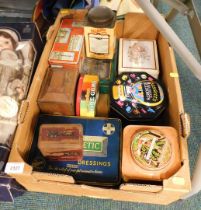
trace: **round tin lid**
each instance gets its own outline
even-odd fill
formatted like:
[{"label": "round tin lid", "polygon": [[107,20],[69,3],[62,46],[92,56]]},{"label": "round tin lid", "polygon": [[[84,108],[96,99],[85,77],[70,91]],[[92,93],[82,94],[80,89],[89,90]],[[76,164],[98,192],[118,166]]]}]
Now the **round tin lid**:
[{"label": "round tin lid", "polygon": [[167,166],[170,161],[172,154],[171,144],[164,134],[160,132],[157,130],[141,130],[134,134],[132,138],[131,147],[131,151],[132,157],[137,164],[142,168],[148,170],[159,170]]},{"label": "round tin lid", "polygon": [[165,97],[164,92],[161,86],[157,80],[150,75],[144,72],[137,72],[133,73],[124,73],[120,74],[114,83],[112,89],[111,108],[121,116],[130,121],[145,121],[152,120],[159,116],[165,108],[166,103],[165,102]]},{"label": "round tin lid", "polygon": [[92,7],[94,8],[90,9],[87,15],[88,20],[89,24],[95,27],[112,27],[112,26],[114,22],[115,17],[115,13],[109,8],[104,6],[98,6],[96,7]]}]

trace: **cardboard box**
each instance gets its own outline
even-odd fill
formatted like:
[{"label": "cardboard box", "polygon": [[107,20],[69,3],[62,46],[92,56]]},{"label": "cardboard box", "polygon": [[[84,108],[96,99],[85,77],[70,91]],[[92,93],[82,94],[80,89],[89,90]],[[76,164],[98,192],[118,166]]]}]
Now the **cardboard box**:
[{"label": "cardboard box", "polygon": [[[118,21],[117,26],[117,31],[118,38],[123,37],[129,38],[152,39],[156,40],[158,44],[159,57],[161,60],[161,79],[167,88],[167,94],[170,102],[168,108],[168,125],[173,127],[178,131],[182,164],[181,168],[171,177],[158,183],[142,182],[122,183],[118,189],[95,187],[84,185],[80,185],[74,184],[73,178],[66,175],[37,172],[26,162],[30,149],[32,143],[35,124],[40,111],[37,102],[40,87],[43,81],[45,71],[48,67],[48,57],[60,24],[61,18],[66,15],[74,15],[75,18],[83,13],[78,10],[75,11],[65,10],[60,12],[54,25],[50,28],[51,32],[47,38],[48,39],[34,78],[28,97],[21,111],[21,122],[17,129],[12,149],[9,160],[9,164],[19,164],[18,170],[10,170],[9,174],[12,176],[29,191],[45,192],[77,196],[84,196],[125,201],[139,202],[161,204],[168,204],[179,199],[189,192],[191,188],[187,141],[187,137],[189,133],[189,122],[186,117],[187,116],[184,110],[183,105],[179,81],[174,55],[173,51],[165,39],[156,29],[146,16],[142,14],[129,13],[125,16],[125,20]],[[7,170],[10,168],[8,164]],[[140,27],[135,27],[140,25]]]}]

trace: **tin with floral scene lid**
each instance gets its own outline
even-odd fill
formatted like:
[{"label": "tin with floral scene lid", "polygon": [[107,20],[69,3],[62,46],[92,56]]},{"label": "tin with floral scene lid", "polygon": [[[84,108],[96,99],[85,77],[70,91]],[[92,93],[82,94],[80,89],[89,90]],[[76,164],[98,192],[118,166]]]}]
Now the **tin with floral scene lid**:
[{"label": "tin with floral scene lid", "polygon": [[144,72],[137,72],[133,73],[124,73],[120,74],[113,84],[112,88],[111,105],[111,110],[115,112],[119,117],[125,119],[129,121],[151,121],[155,119],[164,111],[166,107],[167,101],[164,89],[160,83],[155,78],[148,74]]},{"label": "tin with floral scene lid", "polygon": [[158,126],[136,125],[129,125],[124,128],[123,135],[123,142],[122,165],[122,172],[123,180],[126,181],[138,179],[143,180],[152,180],[159,181],[167,178],[171,176],[180,168],[181,164],[178,135],[176,129],[172,127],[168,126]]}]

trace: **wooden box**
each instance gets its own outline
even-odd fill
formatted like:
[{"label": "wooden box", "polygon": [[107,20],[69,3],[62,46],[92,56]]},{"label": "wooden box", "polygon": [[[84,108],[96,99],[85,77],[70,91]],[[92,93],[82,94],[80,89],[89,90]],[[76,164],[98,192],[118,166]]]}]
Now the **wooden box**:
[{"label": "wooden box", "polygon": [[[83,11],[62,10],[59,14],[54,25],[49,30],[47,37],[47,42],[35,75],[27,100],[24,101],[21,111],[20,123],[17,129],[7,169],[11,169],[9,174],[28,190],[32,191],[53,193],[77,196],[85,196],[123,201],[139,202],[161,204],[169,204],[179,199],[189,192],[191,188],[188,153],[187,140],[187,136],[189,132],[189,121],[187,120],[183,105],[179,81],[174,55],[172,48],[144,14],[130,13],[125,16],[125,20],[118,20],[117,25],[116,36],[128,38],[153,39],[157,41],[159,56],[161,63],[160,67],[161,75],[161,79],[167,88],[167,94],[169,99],[168,112],[168,125],[173,127],[179,132],[179,142],[182,164],[181,168],[171,177],[159,183],[146,183],[142,182],[122,183],[118,189],[95,187],[75,184],[73,178],[69,176],[57,174],[44,173],[33,171],[32,166],[26,163],[32,142],[35,124],[40,111],[37,101],[39,90],[42,84],[46,72],[45,71],[48,67],[48,57],[60,24],[62,17],[68,15],[73,15],[76,19]],[[12,170],[16,163],[21,167],[20,171]]]},{"label": "wooden box", "polygon": [[61,114],[70,116],[71,115],[75,115],[75,98],[77,82],[78,76],[79,74],[77,70],[57,68],[49,68],[43,82],[38,99],[38,104],[42,112],[52,114]]}]

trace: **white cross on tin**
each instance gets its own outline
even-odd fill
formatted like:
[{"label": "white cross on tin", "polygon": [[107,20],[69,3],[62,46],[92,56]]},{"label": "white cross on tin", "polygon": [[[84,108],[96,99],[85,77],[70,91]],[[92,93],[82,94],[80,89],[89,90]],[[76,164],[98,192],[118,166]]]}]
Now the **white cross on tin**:
[{"label": "white cross on tin", "polygon": [[110,123],[105,123],[107,124],[104,124],[102,129],[105,134],[108,135],[112,135],[115,131],[115,126],[114,125]]}]

